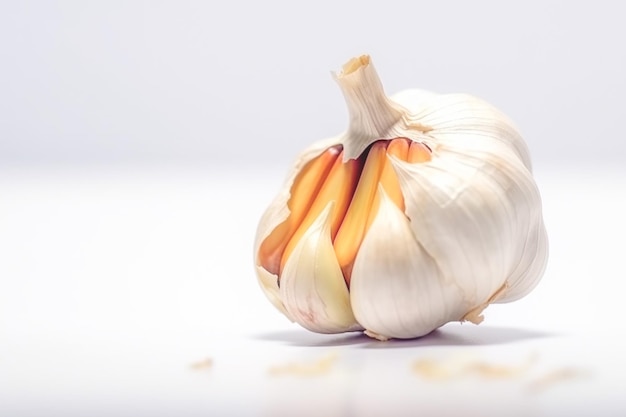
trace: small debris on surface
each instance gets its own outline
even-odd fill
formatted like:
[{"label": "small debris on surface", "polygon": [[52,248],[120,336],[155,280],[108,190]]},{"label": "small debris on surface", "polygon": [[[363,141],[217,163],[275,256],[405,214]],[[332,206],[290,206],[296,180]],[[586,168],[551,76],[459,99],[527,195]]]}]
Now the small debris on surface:
[{"label": "small debris on surface", "polygon": [[337,358],[337,354],[330,354],[314,362],[308,363],[290,363],[283,365],[273,366],[268,370],[269,374],[274,376],[281,375],[310,376],[316,376],[326,374],[330,372]]},{"label": "small debris on surface", "polygon": [[542,391],[554,385],[564,381],[587,377],[589,377],[589,373],[581,369],[573,368],[560,368],[547,373],[531,381],[528,386],[529,390],[533,392],[537,392]]},{"label": "small debris on surface", "polygon": [[415,361],[412,368],[413,372],[425,379],[431,380],[446,381],[472,376],[476,376],[488,380],[517,379],[526,384],[527,389],[532,392],[540,392],[558,383],[589,376],[589,373],[579,368],[565,367],[551,370],[542,375],[532,371],[532,366],[539,357],[533,353],[525,362],[515,366],[473,359],[466,357],[450,357],[446,359],[440,359],[426,358]]},{"label": "small debris on surface", "polygon": [[438,360],[426,358],[416,361],[413,365],[413,371],[424,378],[435,380],[447,380],[455,378],[459,378],[470,375],[476,375],[488,379],[493,379],[512,378],[520,376],[530,368],[536,357],[532,355],[526,363],[520,365],[514,366],[492,363],[480,360],[468,359],[459,360],[459,358],[446,360]]},{"label": "small debris on surface", "polygon": [[213,359],[211,358],[206,358],[199,361],[195,362],[190,365],[191,370],[203,370],[211,368],[213,365]]}]

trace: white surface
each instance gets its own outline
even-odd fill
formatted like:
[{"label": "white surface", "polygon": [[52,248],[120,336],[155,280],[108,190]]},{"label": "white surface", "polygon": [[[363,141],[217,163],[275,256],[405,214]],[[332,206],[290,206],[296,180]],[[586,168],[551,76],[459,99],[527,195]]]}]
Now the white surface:
[{"label": "white surface", "polygon": [[[253,276],[251,247],[257,219],[282,181],[283,172],[238,174],[228,171],[195,171],[164,167],[151,169],[66,170],[16,168],[0,170],[0,416],[201,416],[212,415],[246,416],[317,415],[331,416],[428,415],[532,416],[625,415],[626,358],[622,310],[626,276],[623,261],[626,203],[626,171],[558,169],[536,173],[544,200],[545,217],[551,241],[551,258],[544,280],[531,295],[516,303],[488,307],[483,325],[453,323],[420,340],[382,343],[351,335],[324,336],[311,333],[287,322],[264,298]],[[410,370],[414,361],[429,357],[449,364],[465,354],[487,363],[518,366],[536,354],[532,367],[517,377],[491,380],[472,375],[441,382],[424,379]],[[339,355],[330,373],[316,377],[270,376],[269,367],[294,362],[309,364],[331,353]],[[577,376],[531,391],[533,380],[560,369],[574,369]],[[189,365],[206,357],[214,358],[212,369],[190,370]]]}]

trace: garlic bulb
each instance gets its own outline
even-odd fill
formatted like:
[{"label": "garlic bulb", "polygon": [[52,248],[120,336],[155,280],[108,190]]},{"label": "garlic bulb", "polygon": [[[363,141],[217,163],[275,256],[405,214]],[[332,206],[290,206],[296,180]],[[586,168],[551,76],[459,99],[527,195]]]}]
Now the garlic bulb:
[{"label": "garlic bulb", "polygon": [[526,144],[511,122],[499,111],[478,98],[460,94],[440,95],[411,89],[387,98],[368,55],[350,60],[335,77],[345,97],[350,117],[348,132],[314,144],[300,155],[281,191],[262,217],[253,247],[258,280],[267,297],[285,316],[313,332],[332,333],[363,330],[377,339],[420,337],[450,321],[482,322],[482,310],[491,303],[509,302],[521,298],[533,289],[542,276],[547,260],[548,244],[542,217],[540,196],[531,173],[531,164]]}]

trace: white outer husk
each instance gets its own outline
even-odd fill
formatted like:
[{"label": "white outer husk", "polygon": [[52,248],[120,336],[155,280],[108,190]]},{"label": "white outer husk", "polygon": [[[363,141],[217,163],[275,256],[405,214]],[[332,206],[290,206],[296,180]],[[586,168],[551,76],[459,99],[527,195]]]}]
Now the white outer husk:
[{"label": "white outer husk", "polygon": [[[350,111],[350,127],[345,134],[316,143],[299,156],[281,192],[261,218],[255,241],[255,262],[261,287],[272,303],[290,319],[313,331],[328,333],[364,329],[380,338],[411,338],[426,334],[447,322],[461,320],[482,321],[480,313],[489,303],[514,301],[529,293],[539,282],[547,263],[548,243],[542,216],[540,195],[533,179],[527,146],[509,119],[486,102],[464,94],[439,95],[418,90],[407,90],[386,99],[373,66],[367,58],[355,71],[337,77]],[[321,215],[301,246],[288,261],[278,288],[277,276],[263,270],[256,257],[261,243],[289,214],[287,203],[291,186],[297,174],[306,164],[332,145],[343,144],[345,159],[356,157],[375,140],[404,137],[427,144],[433,150],[431,162],[413,164],[391,159],[406,201],[404,214],[384,194],[377,217],[363,240],[354,265],[348,304],[343,293],[329,296],[329,288],[337,288],[340,271],[331,246],[329,232]]]}]

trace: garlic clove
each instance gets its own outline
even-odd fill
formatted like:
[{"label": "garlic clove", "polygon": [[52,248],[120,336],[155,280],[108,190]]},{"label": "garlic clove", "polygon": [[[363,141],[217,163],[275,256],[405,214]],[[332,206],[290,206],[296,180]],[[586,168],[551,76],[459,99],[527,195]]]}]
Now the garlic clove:
[{"label": "garlic clove", "polygon": [[532,230],[536,216],[540,215],[539,195],[528,171],[516,155],[503,144],[497,142],[482,147],[480,152],[471,152],[466,146],[458,145],[456,138],[443,139],[437,135],[438,146],[431,162],[424,164],[409,164],[392,158],[405,198],[406,212],[411,221],[411,228],[425,248],[440,264],[444,281],[456,284],[463,293],[465,302],[471,311],[488,302],[498,301],[492,296],[506,297],[510,289],[499,292],[511,276],[522,282],[528,278],[515,275],[514,267],[528,269],[531,263],[529,257],[534,255],[537,245],[530,245],[527,238],[520,239],[521,231]]},{"label": "garlic clove", "polygon": [[477,187],[470,186],[466,178],[476,178],[480,172],[478,168],[458,162],[440,155],[427,164],[415,165],[394,161],[401,188],[404,192],[407,215],[411,221],[411,228],[429,254],[435,258],[440,266],[444,282],[449,285],[455,285],[461,290],[466,308],[470,308],[484,301],[503,284],[506,258],[500,255],[499,238],[503,233],[507,233],[506,223],[494,235],[493,231],[502,223],[496,220],[504,211],[489,210],[488,203],[480,194]]},{"label": "garlic clove", "polygon": [[294,248],[299,242],[310,226],[318,217],[321,212],[327,207],[329,202],[334,202],[329,215],[331,239],[334,239],[349,207],[352,193],[358,183],[358,179],[361,168],[361,161],[355,159],[344,162],[342,159],[343,151],[340,151],[322,184],[320,185],[319,191],[308,206],[308,211],[296,229],[285,248],[282,256],[281,271],[289,258]]},{"label": "garlic clove", "polygon": [[324,202],[317,201],[318,208],[316,213],[310,213],[310,206],[316,202],[316,198],[325,179],[337,164],[337,160],[341,151],[340,147],[331,147],[305,165],[290,189],[290,197],[288,202],[289,216],[277,226],[275,230],[264,240],[259,249],[259,256],[262,266],[268,271],[278,274],[284,265],[283,256],[288,245],[294,243],[303,230],[303,222],[306,218],[310,224],[323,207]]},{"label": "garlic clove", "polygon": [[[547,266],[549,251],[547,232],[540,212],[535,211],[529,223],[529,229],[527,234],[524,239],[525,244],[522,256],[516,267],[507,278],[506,285],[506,289],[499,297],[494,300],[495,303],[505,303],[517,300],[523,297],[532,291],[538,284]],[[537,193],[535,198],[540,199]]]},{"label": "garlic clove", "polygon": [[[275,307],[292,321],[295,321],[286,311],[283,304],[280,300],[278,286],[278,271],[271,270],[261,264],[261,260],[263,256],[262,243],[279,227],[290,218],[291,210],[288,204],[292,196],[292,189],[296,179],[304,168],[313,160],[332,147],[336,146],[338,142],[336,138],[330,138],[313,144],[301,154],[295,162],[284,183],[279,194],[275,197],[270,205],[263,214],[258,225],[254,242],[254,263],[257,273],[257,280],[263,292]],[[282,244],[287,245],[286,239]],[[281,263],[279,258],[276,263]]]},{"label": "garlic clove", "polygon": [[351,302],[356,318],[367,330],[378,338],[411,338],[424,335],[447,322],[450,317],[461,317],[466,311],[461,292],[454,285],[444,282],[437,262],[422,246],[411,230],[410,221],[389,197],[381,184],[379,188],[380,202],[377,214],[361,245],[354,265],[350,290]]},{"label": "garlic clove", "polygon": [[332,214],[335,203],[330,201],[315,220],[306,230],[290,254],[281,273],[279,293],[287,311],[292,318],[301,325],[309,330],[321,333],[332,333],[343,332],[362,329],[356,321],[351,307],[349,292],[333,248],[331,237]]},{"label": "garlic clove", "polygon": [[370,149],[351,201],[340,228],[333,242],[336,255],[343,272],[345,280],[349,285],[352,264],[367,228],[367,220],[375,197],[378,180],[386,160],[386,143],[380,142],[373,145]]},{"label": "garlic clove", "polygon": [[272,201],[270,205],[265,211],[261,218],[257,229],[254,243],[255,263],[259,266],[259,252],[262,242],[282,223],[287,220],[291,212],[288,203],[292,196],[292,190],[296,178],[300,176],[301,171],[312,161],[331,148],[339,144],[338,138],[330,138],[315,143],[305,150],[301,154],[294,163],[283,184],[280,192]]}]

